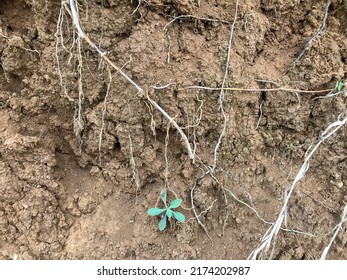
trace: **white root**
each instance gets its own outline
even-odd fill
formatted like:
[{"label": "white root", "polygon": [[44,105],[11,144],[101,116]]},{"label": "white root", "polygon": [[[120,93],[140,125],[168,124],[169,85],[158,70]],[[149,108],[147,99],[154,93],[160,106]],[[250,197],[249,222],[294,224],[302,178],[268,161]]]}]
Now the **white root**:
[{"label": "white root", "polygon": [[105,53],[100,50],[83,31],[80,25],[78,14],[76,9],[75,0],[69,0],[70,9],[69,10],[64,1],[63,4],[68,11],[70,11],[70,14],[73,20],[74,25],[78,32],[79,37],[84,39],[100,56],[102,58],[111,66],[116,70],[130,83],[136,88],[137,92],[144,96],[150,104],[156,108],[168,121],[170,123],[174,126],[179,133],[187,149],[189,157],[194,161],[195,157],[192,149],[188,139],[186,135],[181,128],[176,122],[163,108],[147,95],[143,89],[135,82],[124,72],[109,59],[105,54]]}]

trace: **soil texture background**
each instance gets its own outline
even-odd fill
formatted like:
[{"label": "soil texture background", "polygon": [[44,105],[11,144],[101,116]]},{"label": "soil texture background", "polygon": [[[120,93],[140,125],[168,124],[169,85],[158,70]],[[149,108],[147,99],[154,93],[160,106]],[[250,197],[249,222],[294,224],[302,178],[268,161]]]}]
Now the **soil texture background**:
[{"label": "soil texture background", "polygon": [[[79,37],[70,15],[69,3],[58,0],[0,0],[0,259],[247,259],[259,245],[264,234],[278,218],[288,189],[302,165],[308,153],[328,126],[344,116],[347,108],[345,93],[322,99],[339,81],[347,80],[347,0],[332,0],[324,20],[327,1],[271,0],[200,0],[140,0],[77,0],[77,5],[81,28],[104,54],[145,91],[140,93],[99,55],[87,42]],[[318,259],[332,237],[347,202],[347,129],[342,128],[321,144],[312,157],[306,174],[296,185],[290,197],[284,221],[269,251],[262,258],[285,259]],[[186,222],[180,223],[172,219],[165,231],[158,231],[158,219],[147,214],[148,209],[155,206],[162,207],[159,197],[162,189],[167,189],[169,199],[182,198],[182,207],[177,209],[186,216]],[[347,259],[347,233],[343,225],[328,254],[328,259]],[[195,156],[194,161],[189,158],[186,144],[172,123],[150,103],[149,99],[160,105],[180,127],[187,137]],[[324,21],[326,26],[297,61],[305,46],[321,27]],[[303,90],[308,92],[273,90],[278,87]],[[221,87],[253,90],[212,90]]]}]

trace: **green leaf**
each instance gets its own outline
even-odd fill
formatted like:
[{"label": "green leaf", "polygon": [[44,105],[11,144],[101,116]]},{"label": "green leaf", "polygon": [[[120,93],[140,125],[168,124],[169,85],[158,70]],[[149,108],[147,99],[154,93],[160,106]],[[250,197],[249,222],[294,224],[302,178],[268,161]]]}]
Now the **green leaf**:
[{"label": "green leaf", "polygon": [[181,213],[179,212],[173,211],[173,215],[177,221],[184,222],[185,220],[185,216]]},{"label": "green leaf", "polygon": [[167,209],[153,208],[152,208],[147,211],[147,212],[150,216],[154,216],[159,215]]},{"label": "green leaf", "polygon": [[167,209],[166,214],[169,219],[171,219],[173,212],[171,209]]},{"label": "green leaf", "polygon": [[159,230],[162,231],[166,228],[167,221],[166,220],[166,215],[164,215],[164,217],[160,220],[159,225]]},{"label": "green leaf", "polygon": [[170,204],[169,208],[172,209],[176,208],[180,206],[182,202],[182,199],[176,199],[174,200],[170,203]]},{"label": "green leaf", "polygon": [[338,91],[341,91],[344,85],[342,81],[339,81],[338,84],[338,89],[337,87]]},{"label": "green leaf", "polygon": [[167,193],[166,189],[163,189],[161,192],[160,197],[162,200],[165,206],[166,208],[167,206],[166,202],[167,200]]}]

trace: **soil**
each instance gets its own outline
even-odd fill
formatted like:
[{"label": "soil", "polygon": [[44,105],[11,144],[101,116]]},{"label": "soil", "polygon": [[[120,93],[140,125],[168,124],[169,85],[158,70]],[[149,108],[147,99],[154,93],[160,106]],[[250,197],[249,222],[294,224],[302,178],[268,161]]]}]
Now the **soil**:
[{"label": "soil", "polygon": [[[263,235],[279,215],[285,193],[303,163],[306,153],[327,127],[347,110],[345,95],[322,99],[313,99],[325,93],[299,93],[283,91],[225,91],[224,104],[227,126],[218,154],[217,166],[212,174],[206,174],[206,167],[214,165],[214,150],[224,123],[219,102],[220,92],[203,89],[183,89],[189,86],[221,87],[225,71],[231,27],[235,17],[236,1],[151,0],[147,1],[109,0],[91,0],[77,1],[82,29],[108,56],[182,127],[198,157],[193,163],[189,158],[186,147],[176,129],[130,84],[98,56],[97,52],[78,36],[68,12],[59,0],[1,0],[0,5],[0,259],[246,259],[258,245]],[[250,88],[276,88],[272,81],[288,89],[319,90],[334,88],[339,80],[347,80],[347,0],[332,0],[325,28],[294,66],[294,61],[322,24],[326,1],[245,0],[239,2],[225,87]],[[310,161],[310,167],[303,179],[297,184],[289,202],[286,222],[282,226],[292,231],[281,230],[276,239],[272,259],[318,259],[329,242],[347,201],[347,129],[343,128],[321,145]],[[187,222],[179,223],[172,220],[163,233],[158,230],[158,218],[147,215],[147,209],[157,206],[162,207],[158,198],[165,187],[168,191],[168,199],[183,198],[182,207],[177,209],[186,216]],[[347,259],[347,233],[344,225],[327,256],[331,259]],[[256,209],[259,215],[236,200],[231,193]]]}]

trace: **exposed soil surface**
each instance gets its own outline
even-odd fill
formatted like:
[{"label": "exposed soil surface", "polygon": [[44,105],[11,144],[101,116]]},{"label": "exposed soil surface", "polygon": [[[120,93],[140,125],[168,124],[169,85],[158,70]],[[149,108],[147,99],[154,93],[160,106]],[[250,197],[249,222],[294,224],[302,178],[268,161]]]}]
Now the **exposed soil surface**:
[{"label": "exposed soil surface", "polygon": [[[0,8],[0,259],[246,259],[259,244],[263,235],[277,218],[283,205],[285,191],[292,182],[304,161],[305,155],[327,127],[347,110],[345,94],[323,99],[314,99],[327,93],[304,93],[289,91],[226,91],[223,102],[227,125],[217,156],[216,167],[213,172],[215,147],[223,129],[224,120],[220,104],[220,90],[183,89],[190,86],[221,88],[226,69],[230,32],[236,13],[236,1],[154,0],[143,1],[117,0],[78,0],[78,7],[81,27],[97,46],[175,120],[187,136],[197,158],[193,163],[179,133],[157,109],[124,78],[101,59],[97,52],[78,36],[68,11],[59,0],[1,0]],[[338,81],[347,79],[347,0],[333,0],[329,8],[325,29],[307,49],[301,59],[294,64],[297,57],[322,25],[326,1],[306,0],[244,0],[239,3],[230,50],[230,61],[224,87],[270,89],[279,87],[315,91],[335,88]],[[347,201],[347,129],[344,127],[322,144],[313,156],[307,173],[296,186],[289,201],[286,220],[276,238],[272,259],[318,259],[329,242]],[[163,233],[158,230],[158,218],[147,215],[147,209],[157,206],[162,207],[158,198],[163,188],[168,190],[168,199],[183,198],[182,208],[177,208],[188,218],[185,223],[171,222]],[[328,259],[347,259],[347,233],[344,225],[332,246]],[[235,196],[255,209],[258,214],[236,200]]]}]

